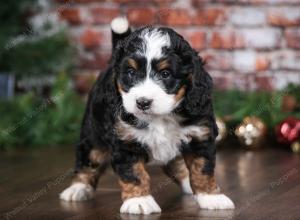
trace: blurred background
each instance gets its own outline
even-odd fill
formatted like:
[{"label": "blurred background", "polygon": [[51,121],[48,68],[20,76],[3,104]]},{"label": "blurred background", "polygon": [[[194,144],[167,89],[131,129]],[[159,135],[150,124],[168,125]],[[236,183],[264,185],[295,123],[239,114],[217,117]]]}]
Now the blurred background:
[{"label": "blurred background", "polygon": [[5,150],[34,147],[71,145],[77,140],[87,94],[99,73],[107,67],[111,52],[111,36],[110,21],[117,16],[126,16],[134,28],[146,25],[162,25],[171,27],[184,36],[206,61],[206,67],[213,78],[215,85],[214,100],[220,134],[218,139],[220,146],[230,139],[240,140],[240,145],[250,148],[255,148],[265,142],[269,142],[287,146],[295,152],[299,152],[300,120],[300,0],[86,0],[10,0],[0,4],[0,149]]}]

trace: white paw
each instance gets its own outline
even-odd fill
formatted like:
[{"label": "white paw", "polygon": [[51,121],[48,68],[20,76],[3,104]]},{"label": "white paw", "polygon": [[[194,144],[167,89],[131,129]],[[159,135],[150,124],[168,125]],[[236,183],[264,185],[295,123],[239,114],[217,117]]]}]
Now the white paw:
[{"label": "white paw", "polygon": [[131,198],[124,201],[120,209],[121,214],[122,213],[139,214],[143,214],[160,213],[161,211],[161,209],[154,199],[151,195],[147,195],[149,196],[135,197]]},{"label": "white paw", "polygon": [[181,182],[181,186],[182,190],[185,194],[193,194],[193,193],[192,189],[190,185],[190,181],[189,177],[184,178]]},{"label": "white paw", "polygon": [[67,201],[82,201],[87,200],[92,198],[94,194],[94,190],[93,190],[92,186],[82,183],[74,183],[69,187],[65,189],[61,194],[60,192],[60,199]]},{"label": "white paw", "polygon": [[207,194],[202,193],[195,195],[197,201],[201,209],[233,209],[235,208],[234,204],[226,195],[222,194]]}]

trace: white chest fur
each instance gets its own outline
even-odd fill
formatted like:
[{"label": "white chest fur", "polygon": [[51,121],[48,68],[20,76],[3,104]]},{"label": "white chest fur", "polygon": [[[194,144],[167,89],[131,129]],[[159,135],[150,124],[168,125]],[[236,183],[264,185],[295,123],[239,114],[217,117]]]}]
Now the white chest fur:
[{"label": "white chest fur", "polygon": [[122,132],[118,132],[121,139],[126,140],[134,139],[141,143],[146,145],[148,148],[150,156],[154,161],[156,163],[166,163],[180,154],[180,148],[183,142],[188,143],[191,139],[191,137],[195,137],[199,139],[205,139],[210,130],[206,127],[200,126],[191,126],[183,127],[179,125],[178,118],[174,116],[167,116],[163,117],[155,117],[150,121],[148,121],[148,127],[144,129],[137,129],[129,125],[122,121],[119,122],[117,131],[121,128]]}]

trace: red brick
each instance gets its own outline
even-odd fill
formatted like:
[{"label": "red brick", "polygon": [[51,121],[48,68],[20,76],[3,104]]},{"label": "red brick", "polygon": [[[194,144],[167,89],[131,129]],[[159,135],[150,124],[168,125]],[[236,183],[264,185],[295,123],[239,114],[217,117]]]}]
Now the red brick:
[{"label": "red brick", "polygon": [[[214,0],[214,2],[218,3],[234,5],[234,4],[243,5],[260,5],[264,4],[269,5],[280,5],[284,4],[289,5],[298,5],[300,4],[299,0]],[[193,2],[200,4],[213,2],[211,1],[213,0],[193,0]]]},{"label": "red brick", "polygon": [[164,19],[166,19],[166,18],[169,14],[171,9],[169,8],[161,7],[163,8],[161,8],[156,11],[155,10],[155,15],[154,22],[155,24],[159,24],[164,23]]},{"label": "red brick", "polygon": [[280,26],[299,26],[300,24],[300,8],[277,8],[279,9],[274,9],[269,11],[268,16],[268,21],[271,25]]},{"label": "red brick", "polygon": [[253,74],[241,74],[237,72],[220,72],[220,73],[216,75],[212,72],[212,76],[214,80],[214,84],[215,88],[222,90],[234,89],[245,90],[252,90],[256,88],[255,81],[255,75]]},{"label": "red brick", "polygon": [[[235,0],[214,0],[217,2],[226,4],[227,3],[231,3],[229,4],[234,3],[237,1]],[[199,0],[197,1],[201,1],[203,0]],[[206,0],[204,0],[204,1],[205,1]],[[244,0],[242,0],[242,1],[243,1]]]},{"label": "red brick", "polygon": [[81,23],[81,19],[80,12],[78,8],[74,8],[62,7],[57,9],[60,17],[62,20],[66,20],[69,24],[79,24]]},{"label": "red brick", "polygon": [[256,56],[256,61],[255,66],[256,64],[256,70],[259,71],[263,71],[269,69],[270,65],[270,62],[268,58],[262,56],[258,56],[257,58]]},{"label": "red brick", "polygon": [[266,91],[270,91],[274,89],[273,86],[273,80],[272,76],[267,76],[269,75],[264,76],[256,75],[254,81],[255,79],[255,84],[256,88],[254,89],[259,90]]},{"label": "red brick", "polygon": [[191,24],[191,19],[190,12],[186,9],[159,9],[165,13],[160,14],[160,19],[162,24],[174,26],[189,25]]},{"label": "red brick", "polygon": [[57,2],[62,3],[68,5],[66,4],[79,3],[88,3],[99,2],[99,0],[54,0]]},{"label": "red brick", "polygon": [[256,71],[261,71],[266,70],[268,69],[270,64],[269,60],[266,56],[260,55],[254,51],[248,50],[241,50],[237,51],[234,51],[232,60],[233,65],[232,65],[234,69],[241,73],[250,73]]},{"label": "red brick", "polygon": [[287,30],[285,34],[285,36],[287,44],[288,47],[296,49],[300,49],[300,29],[296,29],[298,30]]},{"label": "red brick", "polygon": [[202,9],[197,11],[197,15],[193,18],[193,23],[197,25],[203,25],[201,26],[212,25],[220,25],[224,24],[226,20],[225,13],[224,9],[218,8],[209,8],[205,9]]},{"label": "red brick", "polygon": [[152,0],[160,6],[164,6],[169,5],[174,1],[172,0]]},{"label": "red brick", "polygon": [[228,70],[232,68],[232,57],[230,53],[211,52],[202,52],[201,51],[200,56],[202,56],[205,62],[208,69],[219,70]]},{"label": "red brick", "polygon": [[118,8],[106,7],[102,7],[96,6],[98,7],[92,7],[90,10],[90,11],[92,18],[92,22],[95,24],[109,24],[113,18],[117,17],[119,14],[120,13]]},{"label": "red brick", "polygon": [[235,88],[241,90],[251,90],[255,89],[255,84],[254,79],[255,75],[253,74],[239,74],[238,72],[234,72],[232,75],[231,84],[232,82],[232,88]]},{"label": "red brick", "polygon": [[232,88],[232,76],[227,73],[223,73],[216,75],[212,75],[213,80],[214,84],[214,88],[216,88],[218,90],[227,90]]},{"label": "red brick", "polygon": [[[131,4],[136,3],[140,3],[145,4],[152,3],[152,1],[146,0],[111,0],[112,1],[118,3]],[[107,0],[107,1],[111,1],[109,0]]]},{"label": "red brick", "polygon": [[108,62],[111,56],[111,55],[105,52],[100,53],[98,52],[94,53],[89,55],[90,56],[85,56],[81,55],[80,60],[80,66],[78,67],[85,69],[94,69],[101,70],[105,69],[108,65]]},{"label": "red brick", "polygon": [[206,47],[206,33],[202,31],[193,31],[188,33],[187,33],[185,38],[191,45],[194,49],[202,49]]},{"label": "red brick", "polygon": [[198,7],[202,6],[206,3],[209,3],[213,0],[192,0],[191,2],[194,7]]},{"label": "red brick", "polygon": [[[280,4],[299,4],[299,0],[240,0],[240,3],[245,3],[249,4],[247,3],[262,4],[273,4],[271,5]],[[216,0],[219,1],[233,1],[231,0]]]},{"label": "red brick", "polygon": [[[126,14],[131,24],[138,26],[153,24],[161,24],[173,27],[182,34],[192,47],[199,51],[206,63],[206,67],[213,77],[217,88],[225,89],[236,88],[244,90],[262,89],[266,90],[286,87],[288,82],[299,82],[300,34],[300,0],[203,0],[179,1],[165,0],[56,0],[57,4],[57,13],[61,19],[71,24],[70,33],[76,43],[84,48],[84,53],[78,53],[79,59],[79,70],[86,70],[86,73],[106,68],[110,56],[111,44],[109,23],[112,19],[120,14]],[[90,78],[82,76],[75,79],[77,91],[87,92]],[[97,28],[92,25],[99,25]],[[75,27],[72,25],[82,25]]]},{"label": "red brick", "polygon": [[127,14],[128,18],[130,23],[134,25],[148,25],[153,23],[155,15],[154,10],[153,10],[150,8],[129,8]]},{"label": "red brick", "polygon": [[175,0],[173,0],[151,0],[157,3],[173,3],[171,2]]},{"label": "red brick", "polygon": [[88,29],[85,29],[79,39],[81,44],[87,49],[91,49],[100,46],[101,43],[103,38],[103,34],[94,30],[90,28],[86,28]]},{"label": "red brick", "polygon": [[219,49],[229,49],[240,48],[244,46],[244,39],[239,35],[235,32],[231,31],[216,31],[212,33],[210,45],[212,48]]}]

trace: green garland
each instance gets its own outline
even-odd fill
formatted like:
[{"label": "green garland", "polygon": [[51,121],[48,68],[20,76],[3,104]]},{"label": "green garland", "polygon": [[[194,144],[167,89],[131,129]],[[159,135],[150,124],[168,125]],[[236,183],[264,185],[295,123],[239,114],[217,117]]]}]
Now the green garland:
[{"label": "green garland", "polygon": [[[29,93],[18,96],[14,100],[0,102],[0,115],[4,116],[0,122],[0,148],[10,149],[17,147],[34,147],[51,146],[69,144],[74,144],[78,138],[82,116],[84,111],[85,104],[69,85],[70,79],[64,74],[60,74],[56,82],[48,99],[42,98],[32,93]],[[281,111],[282,99],[286,94],[293,95],[300,102],[300,86],[290,86],[284,90],[275,92],[252,92],[230,91],[214,91],[214,108],[218,117],[225,118],[228,126],[233,127],[241,122],[247,116],[256,116],[262,119],[271,130],[274,130],[274,126],[286,117],[291,116],[300,118],[300,113],[299,108],[292,112],[285,112]]]},{"label": "green garland", "polygon": [[296,98],[298,103],[300,103],[300,86],[293,85],[289,85],[286,89],[280,91],[268,92],[258,91],[248,92],[235,90],[227,91],[215,91],[213,97],[214,95],[214,106],[217,117],[218,116],[225,119],[228,124],[233,125],[239,124],[245,117],[250,116],[256,116],[262,119],[269,129],[273,129],[279,122],[288,117],[291,116],[298,118],[300,117],[299,105],[295,110],[291,112],[282,112],[282,101],[283,97],[287,95],[291,95]]},{"label": "green garland", "polygon": [[85,105],[81,99],[69,85],[70,79],[64,74],[60,74],[49,97],[47,98],[42,98],[32,93],[23,94],[14,98],[13,100],[0,102],[0,115],[3,116],[0,122],[0,148],[8,149],[18,147],[31,147],[52,146],[75,143],[78,138],[79,131]]}]

